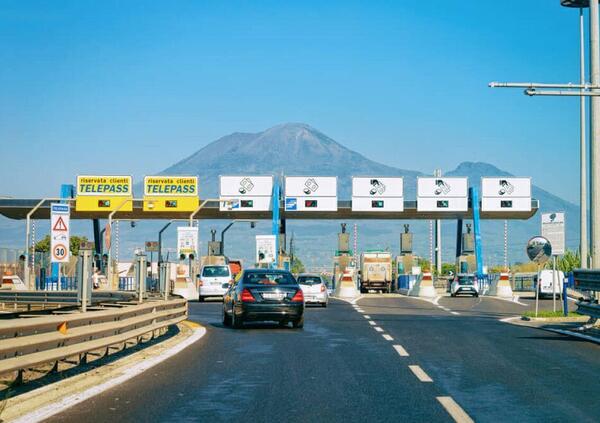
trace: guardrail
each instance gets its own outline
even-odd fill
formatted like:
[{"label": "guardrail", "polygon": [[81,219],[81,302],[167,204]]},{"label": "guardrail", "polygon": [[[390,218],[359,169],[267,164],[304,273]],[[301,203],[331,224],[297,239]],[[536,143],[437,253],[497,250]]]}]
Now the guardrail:
[{"label": "guardrail", "polygon": [[600,270],[589,269],[575,269],[573,272],[575,283],[575,289],[580,290],[595,291],[600,292]]},{"label": "guardrail", "polygon": [[82,313],[65,314],[0,321],[0,374],[19,371],[18,379],[22,377],[23,370],[53,362],[57,363],[70,357],[84,355],[95,350],[107,349],[111,346],[133,339],[139,340],[142,336],[181,322],[187,318],[187,301],[183,299],[147,302],[137,305],[123,304],[117,309],[114,305],[110,308]]},{"label": "guardrail", "polygon": [[[591,270],[583,269],[575,269],[573,273],[575,289],[579,291],[587,291],[600,292],[600,270],[590,269]],[[600,318],[600,305],[595,300],[594,296],[590,296],[589,300],[582,300],[577,303],[578,307],[577,312],[591,317],[594,320]]]},{"label": "guardrail", "polygon": [[[31,291],[3,290],[0,293],[0,303],[19,304],[49,304],[55,305],[67,304],[74,305],[78,304],[78,293],[75,291]],[[136,298],[136,294],[132,292],[106,291],[94,291],[92,294],[92,304],[97,304],[105,302],[131,301]]]}]

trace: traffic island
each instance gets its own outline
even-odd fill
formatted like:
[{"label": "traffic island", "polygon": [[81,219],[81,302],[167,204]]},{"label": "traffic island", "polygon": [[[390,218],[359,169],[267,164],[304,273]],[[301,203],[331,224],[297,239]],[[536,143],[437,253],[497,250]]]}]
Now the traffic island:
[{"label": "traffic island", "polygon": [[175,334],[163,340],[126,355],[115,354],[116,358],[107,357],[91,362],[86,366],[79,366],[72,369],[73,374],[68,370],[59,373],[45,381],[41,378],[35,381],[34,389],[25,385],[17,386],[8,386],[4,391],[0,391],[0,422],[17,422],[30,423],[44,420],[100,393],[136,376],[177,353],[202,337],[206,332],[205,328],[193,322],[185,321],[173,327]]},{"label": "traffic island", "polygon": [[567,316],[563,316],[562,311],[553,312],[551,311],[540,311],[537,318],[534,312],[528,312],[523,315],[501,320],[503,322],[519,326],[523,326],[552,332],[600,344],[600,325],[596,324],[588,324],[591,318],[571,311]]}]

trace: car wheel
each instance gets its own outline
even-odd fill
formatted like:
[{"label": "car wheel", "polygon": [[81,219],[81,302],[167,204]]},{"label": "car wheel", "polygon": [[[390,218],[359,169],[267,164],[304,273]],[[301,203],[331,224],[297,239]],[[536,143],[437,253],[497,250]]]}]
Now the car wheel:
[{"label": "car wheel", "polygon": [[474,297],[478,298],[476,297],[480,296],[476,293],[475,295],[474,293]]},{"label": "car wheel", "polygon": [[288,323],[288,321],[284,320],[282,320],[278,322],[278,326],[282,328],[287,327]]},{"label": "car wheel", "polygon": [[236,315],[233,309],[232,310],[232,314],[231,319],[233,328],[237,329],[242,328],[243,324],[243,321],[241,317],[236,316]]},{"label": "car wheel", "polygon": [[451,297],[455,297],[456,295],[457,294],[451,293]]},{"label": "car wheel", "polygon": [[304,324],[304,318],[303,316],[298,319],[292,322],[294,328],[303,328]]},{"label": "car wheel", "polygon": [[324,302],[320,305],[323,307],[327,307],[327,302]]},{"label": "car wheel", "polygon": [[205,298],[204,297],[200,295],[198,301],[200,302],[204,302]]},{"label": "car wheel", "polygon": [[228,326],[227,327],[231,326],[232,322],[231,316],[228,316],[224,308],[223,309],[223,322],[224,326]]}]

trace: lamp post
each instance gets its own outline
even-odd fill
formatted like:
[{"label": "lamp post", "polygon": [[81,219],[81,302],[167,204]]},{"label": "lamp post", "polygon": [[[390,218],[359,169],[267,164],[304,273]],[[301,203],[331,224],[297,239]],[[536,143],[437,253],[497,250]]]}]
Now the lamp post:
[{"label": "lamp post", "polygon": [[255,228],[256,222],[252,220],[242,219],[238,219],[231,221],[221,232],[221,255],[224,255],[224,237],[227,230],[236,223],[239,222],[249,222],[251,227],[251,228]]}]

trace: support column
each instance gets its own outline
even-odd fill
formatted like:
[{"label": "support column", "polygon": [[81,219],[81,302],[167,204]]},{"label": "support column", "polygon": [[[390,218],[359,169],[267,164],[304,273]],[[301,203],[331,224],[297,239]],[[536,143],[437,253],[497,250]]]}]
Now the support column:
[{"label": "support column", "polygon": [[[597,206],[600,204],[600,96],[592,96],[590,102],[591,102],[590,115],[590,163],[591,197],[590,205],[591,217],[591,248],[592,268],[596,269],[600,268],[600,207]],[[600,44],[598,6],[598,0],[592,0],[589,2],[590,8],[590,72],[591,76],[590,81],[592,86],[596,86],[600,85]],[[599,90],[593,89],[594,93]]]}]

